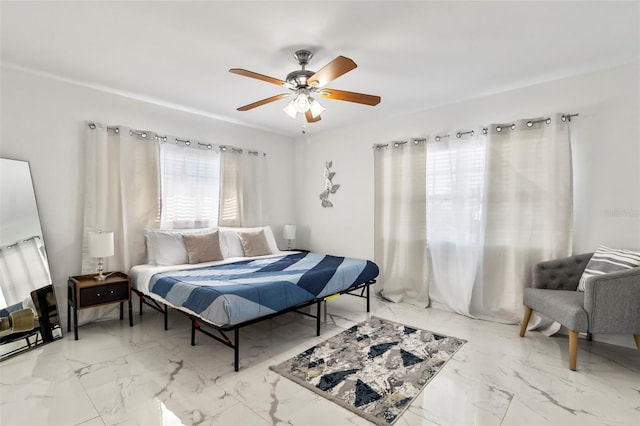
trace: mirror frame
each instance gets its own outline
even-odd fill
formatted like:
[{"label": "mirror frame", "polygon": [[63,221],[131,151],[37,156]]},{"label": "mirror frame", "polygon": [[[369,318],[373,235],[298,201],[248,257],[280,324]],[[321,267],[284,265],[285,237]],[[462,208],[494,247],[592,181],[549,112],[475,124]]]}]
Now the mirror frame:
[{"label": "mirror frame", "polygon": [[[31,191],[27,196],[32,195],[39,232],[38,238],[41,242],[42,258],[48,277],[48,284],[40,287],[33,285],[24,290],[24,296],[20,299],[28,301],[30,296],[33,306],[26,307],[20,311],[31,309],[38,321],[34,320],[33,328],[4,334],[0,338],[0,361],[3,361],[52,341],[62,338],[62,329],[57,301],[51,275],[49,262],[46,250],[38,206],[30,163],[24,160],[19,160],[1,157],[0,164],[9,167],[7,161],[26,164],[27,172],[23,178],[28,177]],[[7,309],[15,305],[0,307],[0,323],[2,327],[1,331],[9,331],[21,318],[19,312],[11,312]],[[32,238],[25,240],[0,242],[0,250],[8,250],[28,241]],[[7,196],[2,200],[7,203],[9,195],[3,194],[12,183],[5,175],[4,183],[0,182],[0,196]],[[0,223],[0,232],[2,232],[2,226],[7,224]],[[23,319],[29,314],[23,313]],[[30,319],[26,318],[28,324]],[[32,204],[30,199],[28,204]]]}]

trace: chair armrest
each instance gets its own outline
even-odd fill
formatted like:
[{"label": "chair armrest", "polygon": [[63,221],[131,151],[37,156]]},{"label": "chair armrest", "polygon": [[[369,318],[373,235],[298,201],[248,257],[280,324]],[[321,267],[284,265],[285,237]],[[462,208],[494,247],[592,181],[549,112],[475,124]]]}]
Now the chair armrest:
[{"label": "chair armrest", "polygon": [[578,286],[580,278],[585,269],[587,264],[593,253],[587,253],[563,258],[540,262],[533,267],[533,288],[559,290],[576,290]]},{"label": "chair armrest", "polygon": [[589,333],[640,334],[640,267],[589,277],[585,283],[585,299],[584,304],[589,320]]}]

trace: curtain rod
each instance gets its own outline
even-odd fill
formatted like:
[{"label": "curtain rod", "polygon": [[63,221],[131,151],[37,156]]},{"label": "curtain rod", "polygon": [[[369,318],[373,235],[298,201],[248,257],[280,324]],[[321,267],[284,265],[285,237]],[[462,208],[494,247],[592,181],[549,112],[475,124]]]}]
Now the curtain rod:
[{"label": "curtain rod", "polygon": [[[526,124],[527,127],[531,127],[535,124],[544,123],[548,125],[552,122],[550,116],[545,118],[528,120]],[[495,129],[498,133],[507,128],[515,130],[516,126],[515,122],[505,124],[497,124]],[[562,114],[560,117],[562,122],[571,122],[572,117],[580,116],[578,112],[573,114]],[[459,131],[455,133],[456,138],[460,138],[465,135],[469,135],[473,136],[475,134],[475,130],[470,130],[466,131]],[[436,135],[432,138],[437,142],[444,138],[449,138],[452,134],[444,134],[442,135]],[[389,143],[385,144],[373,144],[372,148],[378,150],[389,147]],[[408,142],[404,141],[392,141],[391,144],[396,148],[403,146]],[[416,144],[422,141],[427,141],[426,139],[418,138],[414,138],[413,141]],[[483,134],[488,134],[488,126],[481,129]]]},{"label": "curtain rod", "polygon": [[[421,143],[426,143],[427,139],[425,138],[411,138],[411,142],[413,145],[417,145]],[[408,141],[394,141],[392,143],[395,148],[402,147],[408,144]],[[379,150],[383,148],[388,148],[390,144],[373,144],[373,149]]]},{"label": "curtain rod", "polygon": [[16,247],[20,244],[26,243],[33,240],[40,239],[40,236],[33,236],[26,239],[16,241],[15,243],[7,246],[3,248],[0,248],[0,251],[10,249],[12,249]]},{"label": "curtain rod", "polygon": [[[545,118],[537,119],[533,119],[529,120],[525,123],[527,127],[533,127],[534,124],[544,123],[547,125],[551,124],[552,120],[549,116]],[[507,124],[497,124],[495,130],[499,132],[506,128],[510,128],[511,130],[515,130],[516,126],[515,122]],[[572,117],[580,116],[576,113],[574,114],[562,114],[560,118],[562,122],[570,122]],[[483,128],[483,134],[486,134],[488,130],[487,128]],[[457,136],[458,138],[461,136]],[[460,135],[460,133],[457,134]]]},{"label": "curtain rod", "polygon": [[561,117],[561,118],[563,122],[567,121],[571,121],[571,118],[574,117],[579,116],[579,113],[574,113],[576,114],[563,114]]},{"label": "curtain rod", "polygon": [[[208,143],[204,143],[187,139],[183,139],[176,137],[171,137],[159,135],[154,132],[140,130],[130,129],[128,133],[132,136],[135,135],[142,139],[148,140],[149,133],[153,133],[156,141],[160,143],[170,143],[169,139],[171,138],[175,144],[182,143],[187,147],[212,149],[216,146],[218,151],[240,154],[244,153],[243,149],[226,145],[219,145]],[[112,131],[116,134],[120,132],[120,128],[117,126],[105,126],[106,131]],[[93,130],[97,129],[97,124],[93,122],[87,122],[88,127]],[[249,150],[246,154],[256,156],[260,155],[259,151]],[[263,156],[267,156],[266,152],[262,152]]]}]

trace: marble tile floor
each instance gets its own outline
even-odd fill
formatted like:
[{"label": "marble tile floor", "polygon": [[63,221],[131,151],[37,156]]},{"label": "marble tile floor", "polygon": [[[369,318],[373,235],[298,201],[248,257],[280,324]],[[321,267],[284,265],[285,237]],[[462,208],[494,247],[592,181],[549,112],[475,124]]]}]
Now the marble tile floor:
[{"label": "marble tile floor", "polygon": [[[127,321],[112,320],[91,323],[80,327],[80,341],[74,341],[71,333],[62,339],[0,363],[0,422],[3,426],[32,425],[368,425],[367,421],[272,372],[268,368],[365,319],[367,315],[361,299],[345,296],[329,301],[328,315],[320,337],[315,337],[315,320],[296,314],[288,314],[241,330],[241,370],[233,372],[233,351],[202,335],[198,335],[195,348],[189,345],[190,334],[188,318],[171,311],[168,331],[163,331],[161,314],[149,309],[140,318],[135,308],[134,328],[130,328]],[[519,338],[517,326],[474,320],[448,312],[374,300],[372,304],[372,315],[468,340],[395,424],[401,425],[640,425],[640,353],[633,349],[583,340],[579,341],[578,372],[568,370],[568,342],[566,336],[548,337],[530,331],[525,338]]]}]

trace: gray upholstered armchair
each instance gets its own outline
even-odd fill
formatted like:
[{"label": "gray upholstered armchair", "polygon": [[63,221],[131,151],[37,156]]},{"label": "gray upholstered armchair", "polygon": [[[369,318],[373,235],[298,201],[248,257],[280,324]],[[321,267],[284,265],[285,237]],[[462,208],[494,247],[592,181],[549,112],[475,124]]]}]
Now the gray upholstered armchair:
[{"label": "gray upholstered armchair", "polygon": [[561,324],[569,329],[569,362],[571,370],[576,370],[578,333],[586,333],[589,340],[592,334],[600,333],[619,334],[633,334],[636,345],[640,352],[640,267],[594,276],[587,279],[584,292],[576,291],[581,277],[593,253],[589,253],[538,263],[533,269],[533,288],[525,288],[524,293],[525,312],[519,336],[524,337],[531,314],[535,311]]}]

